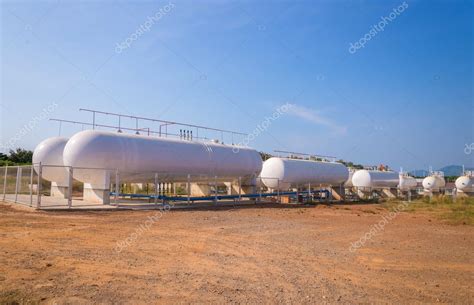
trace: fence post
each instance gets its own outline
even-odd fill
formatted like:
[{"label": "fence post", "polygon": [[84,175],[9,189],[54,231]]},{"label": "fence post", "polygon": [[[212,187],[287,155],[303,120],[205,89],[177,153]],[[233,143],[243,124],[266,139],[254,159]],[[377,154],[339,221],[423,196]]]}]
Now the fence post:
[{"label": "fence post", "polygon": [[17,166],[17,174],[15,188],[15,198],[14,202],[16,203],[18,199],[18,193],[20,189],[21,177],[21,170],[20,166]]},{"label": "fence post", "polygon": [[116,169],[115,174],[115,191],[114,202],[116,206],[118,203],[118,198],[120,191],[120,182],[119,173],[118,169]]},{"label": "fence post", "polygon": [[32,207],[33,203],[33,183],[34,171],[34,167],[32,164],[31,168],[30,179],[30,207]]},{"label": "fence post", "polygon": [[280,182],[278,178],[277,179],[277,197],[278,203],[281,203],[280,192]]},{"label": "fence post", "polygon": [[216,204],[217,202],[218,191],[217,188],[217,176],[215,176],[214,179],[214,185],[215,189],[214,194],[215,192],[214,196],[215,194],[214,198],[215,196],[214,200]]},{"label": "fence post", "polygon": [[42,164],[40,161],[39,166],[38,177],[37,194],[37,208],[40,208],[41,206],[41,194],[42,172]]},{"label": "fence post", "polygon": [[241,201],[242,185],[242,180],[240,176],[238,180],[239,182],[239,202]]},{"label": "fence post", "polygon": [[298,184],[296,187],[296,203],[299,203],[299,194],[301,193],[299,191],[300,189]]},{"label": "fence post", "polygon": [[154,180],[155,194],[154,203],[156,206],[157,202],[159,193],[158,192],[158,175],[159,174],[155,173]]},{"label": "fence post", "polygon": [[72,206],[72,197],[73,179],[73,167],[69,167],[69,169],[68,174],[69,172],[68,179],[68,208],[71,208]]},{"label": "fence post", "polygon": [[308,202],[312,202],[312,194],[311,187],[311,183],[309,183],[308,186]]},{"label": "fence post", "polygon": [[191,187],[190,182],[191,178],[190,174],[188,174],[187,179],[187,203],[190,204],[190,199]]},{"label": "fence post", "polygon": [[5,202],[6,196],[6,190],[7,184],[7,180],[8,164],[5,168],[4,182],[3,189],[3,199]]}]

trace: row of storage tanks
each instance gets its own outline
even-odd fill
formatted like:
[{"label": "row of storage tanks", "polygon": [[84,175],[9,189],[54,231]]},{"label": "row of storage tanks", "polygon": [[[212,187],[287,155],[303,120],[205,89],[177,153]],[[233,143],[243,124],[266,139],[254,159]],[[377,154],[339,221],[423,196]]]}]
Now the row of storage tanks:
[{"label": "row of storage tanks", "polygon": [[[87,184],[89,188],[102,189],[109,188],[111,171],[119,170],[121,182],[140,182],[140,173],[156,172],[171,177],[176,181],[186,181],[190,174],[194,182],[199,177],[224,181],[241,178],[243,184],[254,184],[259,181],[272,190],[311,186],[334,186],[355,187],[359,189],[367,189],[398,188],[402,190],[409,190],[417,187],[417,182],[414,177],[389,171],[363,170],[351,171],[342,163],[315,161],[273,157],[263,162],[258,151],[251,148],[212,142],[202,142],[91,130],[78,132],[70,138],[56,137],[46,139],[37,146],[33,155],[33,162],[38,172],[38,164],[42,163],[42,177],[61,186],[68,186],[68,172],[64,166],[74,168],[74,178]],[[437,191],[445,187],[443,175],[432,175],[425,178],[422,183],[425,190]],[[474,192],[474,180],[472,176],[461,176],[456,182],[456,187],[459,191]]]}]

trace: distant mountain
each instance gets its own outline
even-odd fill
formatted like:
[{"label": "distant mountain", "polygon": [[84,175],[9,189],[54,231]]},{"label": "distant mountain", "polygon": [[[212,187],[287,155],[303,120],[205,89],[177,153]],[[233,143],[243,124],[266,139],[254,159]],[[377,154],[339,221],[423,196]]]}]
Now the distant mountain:
[{"label": "distant mountain", "polygon": [[[449,165],[451,166],[446,166],[438,170],[444,172],[445,176],[458,176],[462,175],[462,166],[458,165]],[[474,168],[472,168],[466,167],[465,170],[474,170]]]},{"label": "distant mountain", "polygon": [[[458,165],[450,165],[436,170],[444,172],[445,176],[458,176],[462,175],[462,166]],[[421,177],[427,176],[430,173],[426,170],[414,170],[409,172],[409,174],[414,176]],[[466,167],[465,170],[474,170],[474,168],[472,168]]]},{"label": "distant mountain", "polygon": [[409,172],[409,174],[412,176],[419,177],[423,177],[427,176],[429,172],[426,170],[414,170]]}]

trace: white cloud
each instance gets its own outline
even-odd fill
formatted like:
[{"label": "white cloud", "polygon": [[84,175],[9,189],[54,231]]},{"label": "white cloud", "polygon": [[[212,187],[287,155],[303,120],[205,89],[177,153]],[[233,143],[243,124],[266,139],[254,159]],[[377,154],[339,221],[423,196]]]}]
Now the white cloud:
[{"label": "white cloud", "polygon": [[294,104],[290,104],[293,106],[289,108],[288,114],[298,117],[314,124],[320,125],[326,127],[339,134],[344,134],[348,131],[346,127],[338,124],[323,116],[319,113],[314,110],[301,106]]}]

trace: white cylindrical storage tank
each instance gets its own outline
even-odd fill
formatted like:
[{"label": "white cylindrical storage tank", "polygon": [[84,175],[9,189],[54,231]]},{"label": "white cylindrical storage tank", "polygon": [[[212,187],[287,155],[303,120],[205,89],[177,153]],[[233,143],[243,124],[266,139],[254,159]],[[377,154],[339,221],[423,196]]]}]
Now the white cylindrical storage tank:
[{"label": "white cylindrical storage tank", "polygon": [[423,187],[426,191],[432,191],[436,192],[445,187],[445,181],[444,177],[437,175],[432,175],[425,178],[424,178],[422,183]]},{"label": "white cylindrical storage tank", "polygon": [[352,180],[353,175],[355,171],[355,170],[351,168],[350,170],[349,168],[349,174],[348,178],[344,184],[344,187],[350,188],[353,187]]},{"label": "white cylindrical storage tank", "polygon": [[400,175],[399,178],[399,184],[398,186],[400,190],[405,191],[411,190],[416,188],[417,184],[417,182],[415,178],[407,175]]},{"label": "white cylindrical storage tank", "polygon": [[264,162],[260,176],[262,181],[265,186],[271,189],[286,189],[293,187],[301,186],[306,187],[309,183],[314,186],[323,185],[339,186],[347,180],[349,174],[347,167],[340,163],[293,159],[273,157]]},{"label": "white cylindrical storage tank", "polygon": [[365,170],[359,170],[354,173],[352,178],[352,182],[353,186],[362,189],[373,189],[392,188],[396,188],[399,183],[399,177],[398,173],[387,171]]},{"label": "white cylindrical storage tank", "polygon": [[[193,175],[192,182],[201,174],[211,181],[216,175],[219,180],[242,177],[243,181],[250,181],[259,174],[262,167],[262,160],[259,153],[255,149],[240,147],[236,150],[234,146],[215,143],[206,143],[146,136],[101,131],[87,130],[75,134],[68,142],[64,150],[64,164],[74,167],[74,179],[99,187],[102,185],[106,187],[108,183],[107,174],[112,174],[118,169],[121,182],[139,182],[141,175],[147,177],[152,173],[158,173],[161,178],[167,177],[182,181],[186,181],[188,174]],[[82,170],[78,168],[100,168],[109,170]]]},{"label": "white cylindrical storage tank", "polygon": [[462,192],[469,193],[474,192],[474,176],[470,176],[464,175],[465,176],[461,176],[456,179],[455,184],[457,190]]},{"label": "white cylindrical storage tank", "polygon": [[42,168],[42,178],[48,181],[55,182],[59,186],[68,186],[68,170],[64,167],[63,158],[63,151],[69,139],[62,137],[52,137],[43,141],[37,145],[33,153],[32,161],[34,165],[34,168],[37,173],[39,172],[39,165],[41,162]]}]

